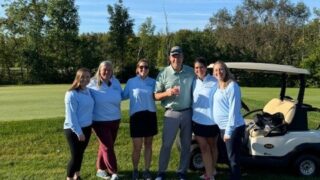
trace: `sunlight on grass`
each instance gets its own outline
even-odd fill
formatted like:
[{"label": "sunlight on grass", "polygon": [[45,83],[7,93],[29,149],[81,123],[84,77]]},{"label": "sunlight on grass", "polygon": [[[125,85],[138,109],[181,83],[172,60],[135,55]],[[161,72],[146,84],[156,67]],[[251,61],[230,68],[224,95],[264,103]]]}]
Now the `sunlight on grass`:
[{"label": "sunlight on grass", "polygon": [[[0,179],[50,179],[54,180],[59,179],[65,179],[66,171],[66,165],[69,158],[69,149],[66,142],[63,131],[64,111],[63,97],[68,85],[42,85],[38,86],[4,86],[0,88],[0,101],[3,102],[0,106]],[[132,167],[131,158],[132,143],[129,133],[129,123],[128,100],[122,104],[122,117],[119,131],[115,147],[119,165],[119,170],[124,179],[130,179]],[[243,99],[251,109],[262,108],[267,101],[279,95],[279,88],[242,88]],[[262,179],[260,180],[277,179],[298,180],[305,179],[310,180],[315,178],[298,178],[293,176],[291,172],[280,170],[270,171],[266,169],[245,169],[243,179],[248,180]],[[97,137],[93,134],[88,147],[86,151],[83,163],[82,174],[83,179],[97,179],[95,176],[95,164],[98,147]],[[163,115],[163,109],[158,103],[158,117],[159,133],[155,136],[154,140],[151,171],[155,176],[158,165],[158,161],[161,142],[161,135]],[[174,179],[176,169],[179,163],[179,152],[174,144],[172,151],[170,161],[168,168],[168,175],[169,179]],[[312,104],[313,106],[320,107],[320,89],[306,89],[305,103]],[[313,128],[319,124],[320,117],[320,113],[309,113],[309,126]],[[216,179],[227,179],[227,167],[224,165],[219,165],[219,169],[222,173],[217,176]],[[197,179],[201,172],[189,172],[189,179]],[[297,89],[288,88],[288,92],[291,97],[295,98]],[[143,169],[143,162],[141,158],[139,168]],[[8,121],[10,120],[24,120],[22,121]]]},{"label": "sunlight on grass", "polygon": [[[0,86],[0,115],[0,121],[25,120],[39,119],[43,119],[59,117],[64,117],[64,96],[66,91],[70,85],[33,85],[29,86]],[[128,101],[123,101],[121,104],[121,109],[125,110],[129,108]]]}]

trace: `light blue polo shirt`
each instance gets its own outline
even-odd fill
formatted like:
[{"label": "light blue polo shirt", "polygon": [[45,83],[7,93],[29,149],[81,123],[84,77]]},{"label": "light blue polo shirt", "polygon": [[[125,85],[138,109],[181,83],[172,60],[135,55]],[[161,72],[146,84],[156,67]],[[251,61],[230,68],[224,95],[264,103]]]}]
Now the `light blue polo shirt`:
[{"label": "light blue polo shirt", "polygon": [[161,92],[165,92],[166,90],[175,86],[175,85],[179,85],[180,87],[180,94],[176,96],[173,96],[165,98],[161,101],[161,105],[166,108],[169,108],[175,110],[180,110],[188,108],[191,108],[192,102],[192,83],[195,76],[194,73],[193,69],[189,66],[185,65],[183,65],[181,71],[179,72],[174,71],[174,70],[171,65],[166,67],[158,74],[156,81],[155,92],[156,93]]},{"label": "light blue polo shirt", "polygon": [[213,97],[213,116],[220,129],[221,129],[225,130],[225,134],[229,136],[233,133],[234,129],[245,124],[244,120],[241,114],[241,93],[240,88],[236,82],[233,81],[229,83],[229,85],[224,89],[219,89],[218,87]]},{"label": "light blue polo shirt", "polygon": [[156,108],[155,101],[153,97],[153,94],[155,86],[155,80],[149,77],[144,78],[143,80],[138,74],[137,76],[128,80],[123,92],[123,99],[127,99],[130,98],[130,115],[132,115],[137,112],[147,110],[151,112],[156,112]]},{"label": "light blue polo shirt", "polygon": [[117,120],[121,118],[121,112],[120,107],[122,98],[121,93],[122,95],[122,89],[119,80],[114,77],[113,76],[110,80],[111,84],[109,87],[104,81],[99,88],[97,85],[97,80],[93,78],[90,81],[90,82],[87,87],[89,88],[91,93],[94,100],[93,121],[110,121]]},{"label": "light blue polo shirt", "polygon": [[212,112],[212,107],[210,104],[211,100],[210,99],[212,94],[216,91],[217,87],[217,79],[212,76],[208,74],[209,75],[206,75],[202,82],[202,80],[198,78],[194,80],[193,87],[193,105],[192,103],[193,112],[192,121],[193,121],[199,124],[206,125],[214,125],[216,124],[211,114]]},{"label": "light blue polo shirt", "polygon": [[65,95],[65,114],[64,129],[71,129],[78,137],[83,133],[81,128],[90,126],[92,123],[92,115],[94,104],[94,102],[88,89],[84,89],[86,90],[82,90],[76,91],[78,90],[67,91]]}]

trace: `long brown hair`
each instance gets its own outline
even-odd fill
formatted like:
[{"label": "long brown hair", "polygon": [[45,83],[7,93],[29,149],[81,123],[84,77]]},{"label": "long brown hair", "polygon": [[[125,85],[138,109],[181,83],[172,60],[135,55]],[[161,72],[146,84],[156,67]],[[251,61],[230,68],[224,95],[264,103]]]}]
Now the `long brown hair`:
[{"label": "long brown hair", "polygon": [[86,68],[79,68],[76,73],[75,80],[74,78],[73,84],[72,82],[70,89],[69,87],[68,91],[77,90],[77,91],[80,90],[80,80],[82,75],[86,72],[90,74],[90,70]]}]

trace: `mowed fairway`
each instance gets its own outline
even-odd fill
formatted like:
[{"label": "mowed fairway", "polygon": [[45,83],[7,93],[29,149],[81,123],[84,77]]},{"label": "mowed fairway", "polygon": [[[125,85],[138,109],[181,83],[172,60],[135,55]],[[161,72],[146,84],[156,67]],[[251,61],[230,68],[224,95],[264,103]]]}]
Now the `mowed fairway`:
[{"label": "mowed fairway", "polygon": [[[25,120],[43,119],[60,117],[64,117],[64,96],[66,91],[70,85],[35,85],[31,86],[0,86],[0,121]],[[279,97],[280,88],[250,88],[242,87],[242,97],[251,110],[264,107],[262,106],[273,97]],[[305,103],[318,107],[320,107],[320,89],[314,88],[307,88],[305,94]],[[286,93],[294,99],[296,99],[298,90],[297,88],[288,88]],[[126,110],[129,108],[128,101],[123,101],[121,104],[121,109]]]},{"label": "mowed fairway", "polygon": [[[4,86],[0,87],[0,111],[1,115],[0,124],[0,179],[19,180],[27,179],[34,180],[46,179],[48,180],[65,179],[66,171],[66,166],[69,156],[69,150],[63,133],[64,109],[64,94],[69,85],[38,85],[36,86]],[[115,146],[118,160],[119,169],[123,179],[130,179],[132,167],[131,162],[131,153],[132,147],[129,132],[128,101],[122,103],[122,121]],[[319,179],[319,177],[303,178],[295,177],[292,171],[283,169],[279,170],[272,170],[261,168],[244,169],[243,180],[253,180],[284,179],[288,180],[303,179]],[[278,97],[279,92],[279,88],[242,88],[243,99],[251,109],[261,108],[265,102],[274,97]],[[98,144],[95,135],[93,134],[84,159],[82,169],[82,179],[95,180],[95,163]],[[162,127],[163,109],[158,104],[158,116],[159,134],[155,136],[152,166],[151,170],[154,175],[156,174],[159,153],[161,142],[161,133]],[[305,102],[320,108],[320,89],[306,89],[306,95]],[[177,148],[174,146],[172,151],[170,163],[168,169],[169,174],[168,179],[175,179],[175,171],[179,161]],[[320,113],[311,113],[310,127],[315,128],[320,122]],[[215,179],[227,179],[227,168],[223,165],[219,165],[221,173]],[[287,90],[291,97],[296,98],[297,89],[291,88]],[[198,179],[200,172],[190,172],[189,179]],[[139,167],[143,168],[142,159]]]},{"label": "mowed fairway", "polygon": [[0,98],[1,102],[0,107],[0,112],[1,114],[0,121],[21,120],[39,119],[43,119],[55,117],[60,117],[64,116],[64,94],[69,85],[36,85],[32,86],[0,86]]},{"label": "mowed fairway", "polygon": [[[43,119],[59,117],[64,117],[64,96],[66,91],[70,85],[34,85],[32,86],[0,86],[0,121],[24,120]],[[127,101],[122,101],[122,109],[127,109],[128,105]]]}]

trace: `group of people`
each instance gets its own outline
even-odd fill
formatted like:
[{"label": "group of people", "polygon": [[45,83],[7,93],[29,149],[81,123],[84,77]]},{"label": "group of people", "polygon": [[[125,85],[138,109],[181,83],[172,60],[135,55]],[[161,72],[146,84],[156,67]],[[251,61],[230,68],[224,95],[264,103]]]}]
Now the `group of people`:
[{"label": "group of people", "polygon": [[173,46],[170,51],[169,57],[170,65],[164,68],[155,79],[148,77],[149,65],[146,59],[139,60],[136,66],[136,76],[128,80],[123,91],[120,83],[113,75],[113,67],[110,61],[101,62],[95,75],[90,79],[90,71],[84,67],[78,70],[70,89],[66,92],[65,99],[66,116],[64,124],[64,130],[70,148],[71,156],[67,170],[67,180],[80,179],[80,170],[84,152],[91,136],[91,128],[94,131],[99,141],[99,147],[96,165],[97,171],[96,175],[101,178],[114,180],[119,179],[114,145],[119,127],[121,115],[120,104],[122,100],[130,99],[130,135],[133,143],[132,158],[133,170],[131,179],[135,180],[139,178],[138,166],[143,145],[144,147],[144,170],[142,174],[143,179],[151,180],[150,166],[152,157],[152,146],[153,138],[158,132],[155,101],[160,101],[165,110],[162,133],[162,142],[158,164],[158,171],[156,180],[164,180],[170,158],[171,150],[178,131],[181,143],[180,162],[177,171],[177,178],[181,180],[187,179],[187,170],[189,166],[189,161],[192,131],[199,144],[205,168],[205,172],[202,178],[208,180],[212,180],[217,173],[215,168],[218,156],[217,141],[220,136],[225,143],[230,165],[230,179],[234,180],[241,179],[239,161],[241,140],[244,135],[245,124],[240,112],[241,104],[241,95],[240,88],[233,78],[224,62],[218,60],[214,65],[213,76],[207,74],[207,67],[205,59],[201,57],[195,59],[194,68],[183,64],[183,52],[179,46]]}]

